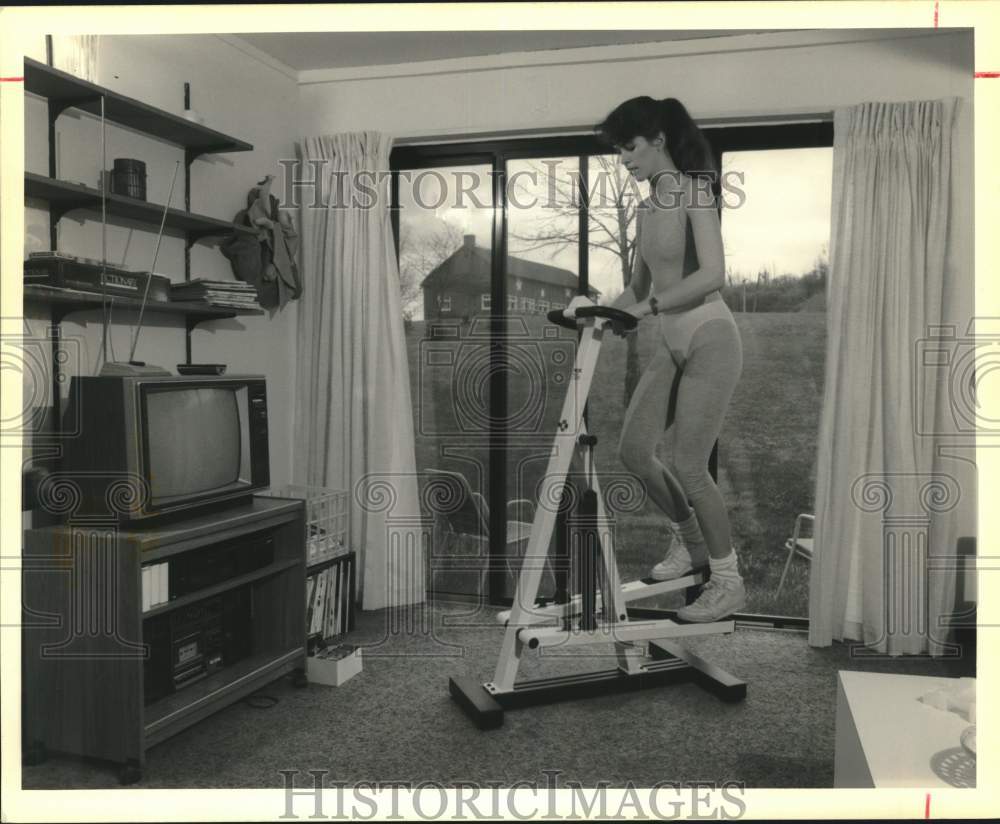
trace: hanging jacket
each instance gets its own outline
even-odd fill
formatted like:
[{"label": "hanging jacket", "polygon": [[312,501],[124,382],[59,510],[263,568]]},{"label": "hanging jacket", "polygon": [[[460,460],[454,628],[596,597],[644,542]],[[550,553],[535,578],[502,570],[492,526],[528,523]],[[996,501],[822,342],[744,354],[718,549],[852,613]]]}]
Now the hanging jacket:
[{"label": "hanging jacket", "polygon": [[290,215],[280,211],[278,200],[269,193],[273,177],[268,175],[263,184],[250,190],[247,199],[247,208],[238,212],[234,219],[235,224],[254,229],[256,234],[236,233],[221,244],[221,252],[229,259],[235,277],[256,287],[260,304],[264,308],[282,307],[291,299],[297,299],[303,292],[298,268],[294,258],[298,245],[298,237]]}]

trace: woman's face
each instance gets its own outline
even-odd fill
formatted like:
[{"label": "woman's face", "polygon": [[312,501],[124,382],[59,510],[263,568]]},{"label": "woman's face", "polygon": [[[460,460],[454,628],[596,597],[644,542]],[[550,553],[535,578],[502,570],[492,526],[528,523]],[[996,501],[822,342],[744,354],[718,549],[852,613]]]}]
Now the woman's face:
[{"label": "woman's face", "polygon": [[665,151],[665,143],[662,133],[656,138],[651,140],[638,136],[618,147],[622,164],[638,180],[647,180],[658,172],[662,171],[671,165],[667,159]]}]

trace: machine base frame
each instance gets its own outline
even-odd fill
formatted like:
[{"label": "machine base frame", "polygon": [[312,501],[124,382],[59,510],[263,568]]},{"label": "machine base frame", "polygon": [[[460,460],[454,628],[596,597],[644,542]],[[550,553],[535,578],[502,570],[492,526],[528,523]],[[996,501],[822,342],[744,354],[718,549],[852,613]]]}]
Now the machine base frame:
[{"label": "machine base frame", "polygon": [[506,710],[602,695],[629,692],[679,683],[694,683],[726,702],[733,703],[744,700],[747,684],[727,672],[673,644],[660,641],[650,641],[649,650],[653,660],[645,664],[638,673],[629,674],[618,668],[593,672],[518,681],[511,692],[501,692],[470,677],[449,678],[450,695],[480,730],[501,728]]}]

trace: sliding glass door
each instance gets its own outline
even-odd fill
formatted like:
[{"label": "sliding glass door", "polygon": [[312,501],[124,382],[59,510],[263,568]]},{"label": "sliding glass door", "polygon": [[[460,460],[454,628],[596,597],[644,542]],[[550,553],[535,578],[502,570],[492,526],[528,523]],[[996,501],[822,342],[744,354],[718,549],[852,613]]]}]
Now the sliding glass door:
[{"label": "sliding glass door", "polygon": [[802,548],[811,547],[818,432],[824,386],[826,331],[826,300],[832,176],[832,148],[823,147],[733,149],[722,153],[722,170],[738,183],[742,196],[721,212],[728,281],[723,293],[741,332],[745,363],[720,440],[719,484],[725,496],[748,593],[748,613],[805,617],[808,613],[809,560],[788,547],[798,521]]},{"label": "sliding glass door", "polygon": [[[539,495],[575,356],[576,334],[548,323],[544,315],[582,293],[599,303],[611,302],[627,285],[635,252],[636,205],[646,192],[626,173],[616,157],[591,138],[559,138],[396,148],[392,160],[397,194],[394,221],[398,241],[425,512],[434,521],[433,592],[508,604],[533,517],[541,502]],[[794,619],[806,615],[808,562],[795,556],[778,592],[797,515],[811,515],[819,405],[822,396],[832,131],[830,124],[707,130],[724,177],[721,216],[727,264],[725,299],[735,315],[744,343],[745,371],[709,467],[725,497],[749,593],[748,612]],[[625,339],[605,336],[587,406],[587,429],[597,437],[594,457],[612,524],[623,581],[645,577],[667,547],[667,520],[619,460],[617,447],[628,398],[658,343],[651,324]],[[676,594],[640,604],[652,610],[678,608],[684,596]],[[556,582],[546,568],[541,595],[552,596]]]},{"label": "sliding glass door", "polygon": [[488,382],[490,351],[489,311],[492,276],[492,163],[467,162],[412,169],[407,180],[397,181],[398,253],[405,333],[408,349],[415,429],[416,457],[424,514],[432,528],[429,587],[436,596],[464,596],[488,599],[486,572],[489,559],[489,468],[490,400]]}]

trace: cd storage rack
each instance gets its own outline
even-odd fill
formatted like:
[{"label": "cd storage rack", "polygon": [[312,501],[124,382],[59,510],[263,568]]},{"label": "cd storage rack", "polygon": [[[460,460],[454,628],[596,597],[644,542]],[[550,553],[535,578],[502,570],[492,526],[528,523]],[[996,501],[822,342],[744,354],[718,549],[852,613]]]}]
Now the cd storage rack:
[{"label": "cd storage rack", "polygon": [[[294,498],[304,501],[306,514],[307,567],[306,604],[308,645],[311,651],[348,633],[355,626],[356,570],[356,553],[349,548],[349,492],[318,486],[289,484],[271,489],[268,494],[280,498]],[[327,625],[320,617],[315,631],[309,626],[316,611],[329,614],[332,620]]]}]

